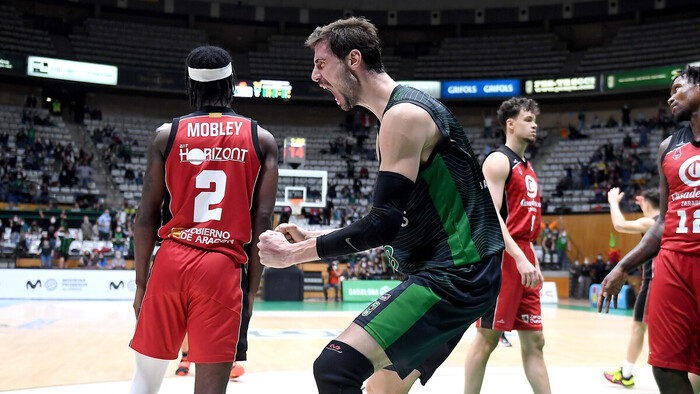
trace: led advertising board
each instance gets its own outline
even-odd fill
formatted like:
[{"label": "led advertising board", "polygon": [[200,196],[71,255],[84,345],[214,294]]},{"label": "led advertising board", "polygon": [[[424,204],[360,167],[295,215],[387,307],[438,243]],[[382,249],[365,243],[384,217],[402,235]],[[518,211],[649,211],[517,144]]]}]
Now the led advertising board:
[{"label": "led advertising board", "polygon": [[578,92],[593,91],[598,90],[598,78],[595,76],[582,76],[578,77],[573,77],[550,79],[526,80],[524,84],[524,91],[526,95],[539,94],[552,94]]},{"label": "led advertising board", "polygon": [[38,77],[64,80],[109,85],[117,85],[118,75],[118,70],[116,66],[101,64],[81,62],[34,56],[29,56],[27,62],[27,75]]},{"label": "led advertising board", "polygon": [[659,87],[669,86],[674,76],[684,68],[680,64],[673,66],[668,66],[642,69],[613,73],[605,74],[605,90],[618,90],[622,89],[661,86]]},{"label": "led advertising board", "polygon": [[520,93],[520,80],[516,79],[508,80],[483,80],[461,81],[448,81],[442,82],[441,94],[441,98],[473,98],[496,97],[505,97],[518,96]]}]

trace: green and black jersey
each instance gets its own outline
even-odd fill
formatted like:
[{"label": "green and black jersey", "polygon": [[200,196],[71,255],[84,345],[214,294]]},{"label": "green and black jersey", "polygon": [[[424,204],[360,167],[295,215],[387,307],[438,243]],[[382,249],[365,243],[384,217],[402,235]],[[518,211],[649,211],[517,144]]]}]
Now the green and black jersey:
[{"label": "green and black jersey", "polygon": [[419,106],[431,115],[443,136],[426,163],[421,165],[416,182],[405,211],[401,229],[391,244],[385,246],[385,252],[393,267],[399,271],[410,274],[432,268],[447,268],[464,266],[501,253],[504,249],[503,238],[495,209],[478,161],[460,124],[451,112],[436,99],[416,89],[399,85],[394,89],[384,112],[396,104],[409,103]]}]

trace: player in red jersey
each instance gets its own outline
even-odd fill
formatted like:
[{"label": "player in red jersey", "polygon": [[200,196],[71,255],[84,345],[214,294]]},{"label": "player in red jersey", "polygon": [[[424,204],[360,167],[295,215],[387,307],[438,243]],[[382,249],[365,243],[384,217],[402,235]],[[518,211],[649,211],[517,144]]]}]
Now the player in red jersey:
[{"label": "player in red jersey", "polygon": [[477,335],[470,348],[465,367],[465,393],[476,393],[480,392],[488,360],[504,331],[518,330],[522,349],[523,366],[534,393],[551,393],[547,371],[543,356],[544,339],[542,327],[539,289],[543,279],[532,245],[537,238],[540,230],[541,206],[536,176],[531,164],[524,158],[525,148],[536,140],[536,117],[540,111],[535,100],[519,97],[514,97],[502,103],[497,116],[506,133],[506,143],[488,156],[483,162],[483,172],[497,211],[506,246],[502,266],[502,284],[497,303],[477,323]]},{"label": "player in red jersey", "polygon": [[[624,364],[618,369],[604,372],[604,377],[612,383],[630,387],[634,385],[633,367],[642,350],[646,328],[647,301],[653,273],[652,260],[648,260],[644,265],[642,271],[642,284],[634,305],[634,310],[632,331],[628,345],[626,358]],[[659,215],[659,196],[658,189],[654,188],[645,190],[635,198],[636,204],[640,206],[644,216],[635,220],[626,220],[620,209],[620,203],[624,195],[616,186],[608,192],[608,199],[610,206],[610,213],[613,225],[616,231],[623,233],[636,234],[643,234],[652,227]]]},{"label": "player in red jersey", "polygon": [[[194,393],[225,392],[233,361],[245,360],[247,326],[262,272],[257,249],[259,234],[270,228],[277,186],[277,146],[273,136],[252,120],[236,114],[230,107],[233,97],[234,79],[230,55],[219,47],[203,46],[192,50],[187,59],[187,86],[191,105],[199,110],[158,128],[148,151],[148,163],[144,178],[142,198],[135,220],[135,260],[137,288],[134,303],[138,323],[130,345],[136,352],[136,367],[130,393],[154,393],[158,391],[169,360],[176,358],[186,332],[190,347],[188,359],[197,364]],[[149,263],[157,234],[163,241],[149,274]]]},{"label": "player in red jersey", "polygon": [[687,66],[672,82],[671,95],[668,101],[672,113],[678,121],[690,121],[689,125],[683,127],[661,143],[658,155],[658,165],[660,181],[660,213],[658,219],[636,247],[622,259],[603,281],[598,296],[598,309],[608,312],[611,302],[617,307],[617,297],[630,271],[658,253],[655,259],[654,276],[650,290],[647,321],[649,332],[649,362],[653,367],[654,376],[661,393],[693,393],[693,383],[698,391],[700,387],[697,375],[689,377],[688,372],[700,375],[700,100],[700,68]]}]

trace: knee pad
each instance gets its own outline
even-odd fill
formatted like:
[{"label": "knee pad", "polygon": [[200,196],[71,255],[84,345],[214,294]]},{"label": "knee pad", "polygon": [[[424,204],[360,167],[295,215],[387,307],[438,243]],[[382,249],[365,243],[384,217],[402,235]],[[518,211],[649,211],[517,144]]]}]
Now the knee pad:
[{"label": "knee pad", "polygon": [[347,344],[333,339],[324,349],[314,363],[313,367],[314,375],[317,385],[320,394],[361,394],[362,383],[372,375],[374,368],[371,362],[361,353]]}]

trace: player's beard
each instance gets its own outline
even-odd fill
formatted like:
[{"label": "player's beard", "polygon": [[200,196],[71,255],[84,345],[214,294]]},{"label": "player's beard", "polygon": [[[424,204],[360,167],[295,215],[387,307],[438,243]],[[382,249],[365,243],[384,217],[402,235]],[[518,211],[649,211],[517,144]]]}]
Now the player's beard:
[{"label": "player's beard", "polygon": [[674,113],[674,118],[676,122],[679,122],[690,121],[694,113],[696,113],[698,109],[696,108],[685,107],[675,114]]},{"label": "player's beard", "polygon": [[357,105],[358,101],[357,95],[359,90],[359,83],[357,79],[349,70],[345,65],[345,72],[336,90],[337,94],[343,98],[342,103],[339,103],[342,110],[348,111]]}]

